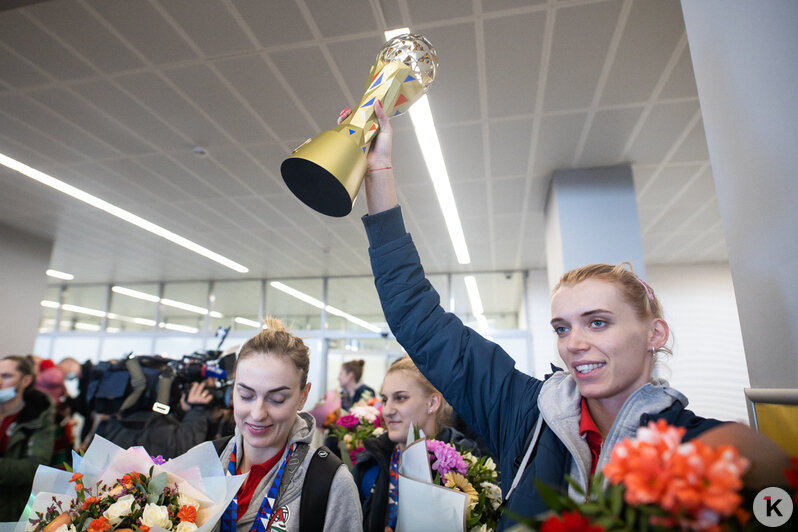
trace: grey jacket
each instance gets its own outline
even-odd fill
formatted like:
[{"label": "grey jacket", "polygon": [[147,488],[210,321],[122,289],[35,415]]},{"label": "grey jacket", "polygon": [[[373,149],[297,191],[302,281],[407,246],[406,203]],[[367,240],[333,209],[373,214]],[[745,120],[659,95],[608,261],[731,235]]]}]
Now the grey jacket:
[{"label": "grey jacket", "polygon": [[[592,456],[586,440],[580,436],[579,426],[581,417],[581,397],[574,379],[570,373],[560,371],[555,373],[543,383],[538,398],[538,406],[545,422],[565,446],[570,454],[570,475],[587,493]],[[678,401],[683,409],[688,403],[687,398],[678,391],[668,386],[667,380],[654,379],[632,393],[624,403],[602,445],[602,449],[595,471],[601,471],[608,461],[613,447],[626,438],[633,438],[641,424],[641,414],[654,414],[664,411]],[[576,500],[584,499],[569,485],[569,495]]]},{"label": "grey jacket", "polygon": [[[314,417],[305,412],[297,413],[285,453],[293,442],[300,442],[308,444],[307,453],[299,452],[301,445],[289,461],[286,467],[273,509],[273,522],[271,530],[292,532],[299,531],[299,518],[301,493],[306,471],[315,449],[310,445],[315,427]],[[330,491],[325,519],[324,531],[343,531],[362,532],[362,518],[359,496],[351,474],[346,466],[342,464],[335,475]],[[266,496],[279,467],[275,467],[264,478],[258,486],[247,511],[237,522],[237,532],[250,532],[263,499]],[[226,470],[234,444],[241,450],[242,440],[241,432],[237,429],[221,454],[222,465]],[[217,524],[213,532],[220,531],[220,524]]]}]

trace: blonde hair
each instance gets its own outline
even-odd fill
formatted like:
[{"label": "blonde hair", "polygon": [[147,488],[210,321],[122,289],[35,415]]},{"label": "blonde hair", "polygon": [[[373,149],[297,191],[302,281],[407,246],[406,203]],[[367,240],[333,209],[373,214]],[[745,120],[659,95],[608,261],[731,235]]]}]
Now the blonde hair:
[{"label": "blonde hair", "polygon": [[445,426],[451,424],[452,420],[452,408],[437,389],[425,378],[409,356],[406,354],[393,362],[387,371],[385,376],[399,372],[404,372],[413,378],[421,387],[424,393],[428,396],[437,393],[440,397],[440,406],[434,416],[436,434]]},{"label": "blonde hair", "polygon": [[[589,279],[595,279],[611,283],[618,287],[623,300],[633,308],[639,320],[664,319],[662,306],[652,288],[634,273],[632,266],[629,262],[624,262],[617,265],[603,264],[593,264],[580,267],[564,273],[552,291],[553,296],[562,286],[572,286]],[[670,347],[662,346],[655,351],[672,354]]]},{"label": "blonde hair", "polygon": [[272,317],[268,317],[264,320],[267,328],[262,330],[255,336],[249,339],[242,347],[237,357],[235,367],[236,371],[241,360],[257,355],[266,355],[289,359],[295,366],[300,373],[300,390],[306,386],[309,369],[309,349],[299,337],[295,336],[287,331],[284,324],[278,319]]}]

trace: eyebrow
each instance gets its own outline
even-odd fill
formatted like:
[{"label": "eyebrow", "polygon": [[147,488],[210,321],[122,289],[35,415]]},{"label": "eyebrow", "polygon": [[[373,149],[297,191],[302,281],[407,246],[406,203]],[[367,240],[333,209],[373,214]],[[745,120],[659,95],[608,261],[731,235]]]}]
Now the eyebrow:
[{"label": "eyebrow", "polygon": [[[266,391],[265,395],[269,395],[278,392],[287,390],[291,391],[289,386],[281,386],[276,388],[272,389]],[[249,391],[256,392],[255,389],[244,384],[239,382],[237,385]]]},{"label": "eyebrow", "polygon": [[[605,309],[596,309],[584,312],[579,317],[588,317],[597,314],[613,314],[612,311]],[[568,321],[563,318],[556,317],[551,320],[550,324],[554,325],[556,323],[564,322]]]}]

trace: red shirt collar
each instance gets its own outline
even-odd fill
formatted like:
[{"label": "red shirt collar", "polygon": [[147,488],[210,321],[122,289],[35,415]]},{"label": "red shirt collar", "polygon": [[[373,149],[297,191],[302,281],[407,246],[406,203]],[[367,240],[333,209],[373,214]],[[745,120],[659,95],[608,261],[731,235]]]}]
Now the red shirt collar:
[{"label": "red shirt collar", "polygon": [[591,477],[594,475],[599,456],[600,456],[603,440],[600,432],[590,414],[587,406],[586,399],[582,396],[581,403],[581,413],[579,430],[582,437],[584,437],[590,449],[592,458],[591,465]]}]

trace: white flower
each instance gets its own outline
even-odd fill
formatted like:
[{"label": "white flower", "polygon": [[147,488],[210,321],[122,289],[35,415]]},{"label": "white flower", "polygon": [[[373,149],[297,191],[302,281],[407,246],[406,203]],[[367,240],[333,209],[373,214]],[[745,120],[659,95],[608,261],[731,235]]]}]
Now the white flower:
[{"label": "white flower", "polygon": [[167,529],[172,529],[172,524],[169,518],[168,507],[147,503],[144,508],[141,519],[142,524],[152,528],[158,526]]},{"label": "white flower", "polygon": [[182,493],[180,493],[178,497],[178,503],[179,507],[186,506],[192,506],[199,511],[200,507],[200,503],[196,500]]},{"label": "white flower", "polygon": [[191,522],[181,521],[175,528],[175,532],[192,532],[198,528],[196,524]]},{"label": "white flower", "polygon": [[128,494],[116,500],[109,508],[103,512],[103,516],[107,519],[110,525],[114,526],[121,522],[124,517],[131,514],[133,505],[135,504],[135,499],[132,494]]},{"label": "white flower", "polygon": [[480,485],[486,495],[486,497],[490,502],[493,509],[498,509],[502,502],[502,496],[501,489],[496,484],[489,482],[482,482]]},{"label": "white flower", "polygon": [[378,409],[372,406],[353,406],[349,411],[350,414],[355,415],[359,419],[365,419],[367,422],[372,423],[379,417],[380,413]]},{"label": "white flower", "polygon": [[372,437],[378,437],[384,433],[385,433],[385,429],[382,427],[377,427],[372,433]]},{"label": "white flower", "polygon": [[492,459],[493,458],[488,457],[485,462],[484,467],[489,470],[494,471],[495,471],[496,467],[496,465]]},{"label": "white flower", "polygon": [[74,525],[70,525],[64,524],[58,528],[53,532],[76,532]]},{"label": "white flower", "polygon": [[489,529],[486,524],[482,524],[481,526],[475,526],[468,532],[492,532],[492,529]]}]

